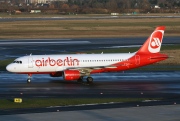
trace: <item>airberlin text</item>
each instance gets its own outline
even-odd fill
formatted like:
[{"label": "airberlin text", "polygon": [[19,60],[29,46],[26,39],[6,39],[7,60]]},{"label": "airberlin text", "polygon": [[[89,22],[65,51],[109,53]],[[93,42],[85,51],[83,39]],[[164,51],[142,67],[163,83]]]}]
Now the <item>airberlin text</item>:
[{"label": "airberlin text", "polygon": [[79,64],[79,60],[78,59],[74,59],[71,57],[67,57],[63,59],[59,58],[60,59],[53,59],[49,57],[47,59],[43,58],[38,60],[35,60],[35,65],[39,67],[42,66],[78,66]]}]

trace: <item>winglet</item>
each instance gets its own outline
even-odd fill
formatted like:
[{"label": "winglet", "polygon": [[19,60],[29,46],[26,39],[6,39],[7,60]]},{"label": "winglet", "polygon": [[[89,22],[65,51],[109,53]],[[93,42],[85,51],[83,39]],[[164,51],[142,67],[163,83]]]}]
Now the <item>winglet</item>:
[{"label": "winglet", "polygon": [[143,45],[138,51],[137,53],[144,53],[146,54],[159,53],[160,51],[161,46],[163,38],[165,27],[166,26],[159,26],[159,28],[158,26],[146,41]]}]

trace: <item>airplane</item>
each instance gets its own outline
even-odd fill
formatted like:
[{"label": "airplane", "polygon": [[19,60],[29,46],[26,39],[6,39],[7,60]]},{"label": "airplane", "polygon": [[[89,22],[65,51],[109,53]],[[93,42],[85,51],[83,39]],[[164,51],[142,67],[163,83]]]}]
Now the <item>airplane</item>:
[{"label": "airplane", "polygon": [[161,46],[163,38],[165,27],[166,26],[158,26],[137,52],[129,53],[111,53],[103,54],[105,53],[97,54],[72,54],[50,55],[33,55],[31,54],[26,56],[20,57],[16,59],[10,64],[6,67],[7,71],[20,74],[27,74],[28,76],[27,83],[31,83],[31,78],[33,74],[48,74],[52,77],[58,77],[63,76],[63,79],[67,81],[72,81],[76,80],[79,82],[83,82],[83,78],[87,76],[87,83],[93,83],[93,79],[91,76],[91,74],[107,72],[112,72],[123,71],[132,69],[137,68],[148,65],[167,59],[169,57],[165,54],[161,54],[160,51]]}]

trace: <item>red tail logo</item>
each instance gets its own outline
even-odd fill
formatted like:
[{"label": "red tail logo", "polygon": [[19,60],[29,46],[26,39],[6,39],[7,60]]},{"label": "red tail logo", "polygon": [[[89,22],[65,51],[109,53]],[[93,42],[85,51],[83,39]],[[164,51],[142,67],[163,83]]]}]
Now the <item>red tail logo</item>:
[{"label": "red tail logo", "polygon": [[161,40],[158,38],[153,38],[153,41],[151,41],[151,48],[158,48],[161,44]]},{"label": "red tail logo", "polygon": [[155,31],[151,34],[148,48],[149,52],[154,53],[156,53],[160,51],[162,41],[164,33],[164,31],[162,30],[159,30]]},{"label": "red tail logo", "polygon": [[158,26],[146,41],[143,45],[138,51],[138,53],[147,53],[145,54],[159,53],[160,51],[161,46],[164,34],[165,26],[159,26],[159,28]]}]

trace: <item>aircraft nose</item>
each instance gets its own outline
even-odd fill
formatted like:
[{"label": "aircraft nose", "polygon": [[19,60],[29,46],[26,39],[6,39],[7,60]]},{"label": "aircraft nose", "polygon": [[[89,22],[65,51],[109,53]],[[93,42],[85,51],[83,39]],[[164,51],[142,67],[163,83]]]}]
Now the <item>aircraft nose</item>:
[{"label": "aircraft nose", "polygon": [[13,68],[12,64],[10,64],[6,66],[6,70],[10,72],[13,72],[14,68]]}]

